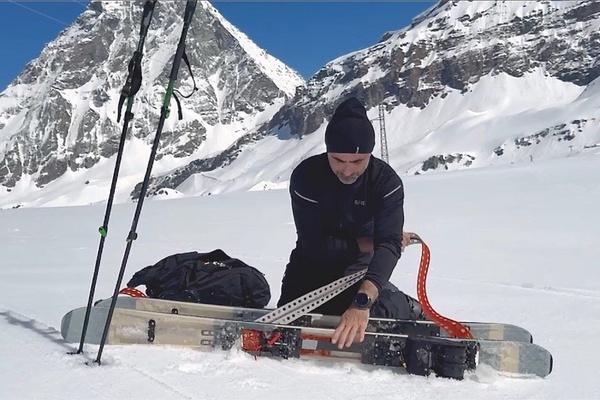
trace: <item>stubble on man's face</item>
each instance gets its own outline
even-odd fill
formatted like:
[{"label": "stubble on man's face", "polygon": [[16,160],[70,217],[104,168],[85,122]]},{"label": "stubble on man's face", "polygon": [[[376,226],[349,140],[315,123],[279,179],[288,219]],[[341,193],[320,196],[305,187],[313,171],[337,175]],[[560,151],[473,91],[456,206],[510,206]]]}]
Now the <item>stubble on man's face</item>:
[{"label": "stubble on man's face", "polygon": [[348,185],[355,183],[362,174],[363,174],[367,167],[370,159],[370,154],[333,153],[327,153],[330,167],[333,172],[341,183]]}]

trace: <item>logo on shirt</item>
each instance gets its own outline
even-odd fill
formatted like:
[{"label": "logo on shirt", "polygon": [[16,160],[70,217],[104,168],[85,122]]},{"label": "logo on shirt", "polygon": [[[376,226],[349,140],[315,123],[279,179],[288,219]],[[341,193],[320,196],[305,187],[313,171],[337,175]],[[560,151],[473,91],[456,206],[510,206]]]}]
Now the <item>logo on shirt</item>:
[{"label": "logo on shirt", "polygon": [[354,205],[360,206],[364,206],[366,205],[366,201],[364,200],[354,200]]}]

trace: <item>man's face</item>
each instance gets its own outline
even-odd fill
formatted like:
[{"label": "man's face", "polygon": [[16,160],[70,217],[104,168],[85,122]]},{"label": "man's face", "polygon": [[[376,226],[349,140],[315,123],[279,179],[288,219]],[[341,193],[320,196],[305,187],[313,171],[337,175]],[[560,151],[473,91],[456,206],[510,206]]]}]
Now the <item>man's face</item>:
[{"label": "man's face", "polygon": [[330,167],[339,180],[344,184],[351,185],[363,174],[367,167],[370,159],[370,154],[333,153],[327,153]]}]

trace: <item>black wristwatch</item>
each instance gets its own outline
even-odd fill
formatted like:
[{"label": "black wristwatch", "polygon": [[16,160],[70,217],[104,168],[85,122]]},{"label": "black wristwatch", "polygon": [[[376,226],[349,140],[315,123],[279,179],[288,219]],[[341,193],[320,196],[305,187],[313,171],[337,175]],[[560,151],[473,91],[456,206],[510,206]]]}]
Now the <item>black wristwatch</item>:
[{"label": "black wristwatch", "polygon": [[361,309],[369,309],[373,304],[373,302],[371,298],[365,293],[360,292],[358,293],[357,293],[354,299],[353,304],[356,308]]}]

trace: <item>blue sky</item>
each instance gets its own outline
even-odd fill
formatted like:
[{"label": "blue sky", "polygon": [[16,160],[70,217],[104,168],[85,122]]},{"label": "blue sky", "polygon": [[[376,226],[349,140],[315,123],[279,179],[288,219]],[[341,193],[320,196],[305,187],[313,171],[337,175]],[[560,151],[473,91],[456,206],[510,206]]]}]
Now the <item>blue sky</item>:
[{"label": "blue sky", "polygon": [[[327,62],[339,56],[364,48],[377,42],[385,31],[401,29],[409,24],[411,19],[435,3],[431,1],[356,2],[232,2],[213,2],[223,16],[265,50],[299,72],[303,77],[308,78]],[[28,62],[37,57],[46,43],[51,41],[85,9],[87,2],[83,0],[35,2],[0,1],[0,54],[2,58],[0,65],[0,91],[4,89],[21,71]]]}]

